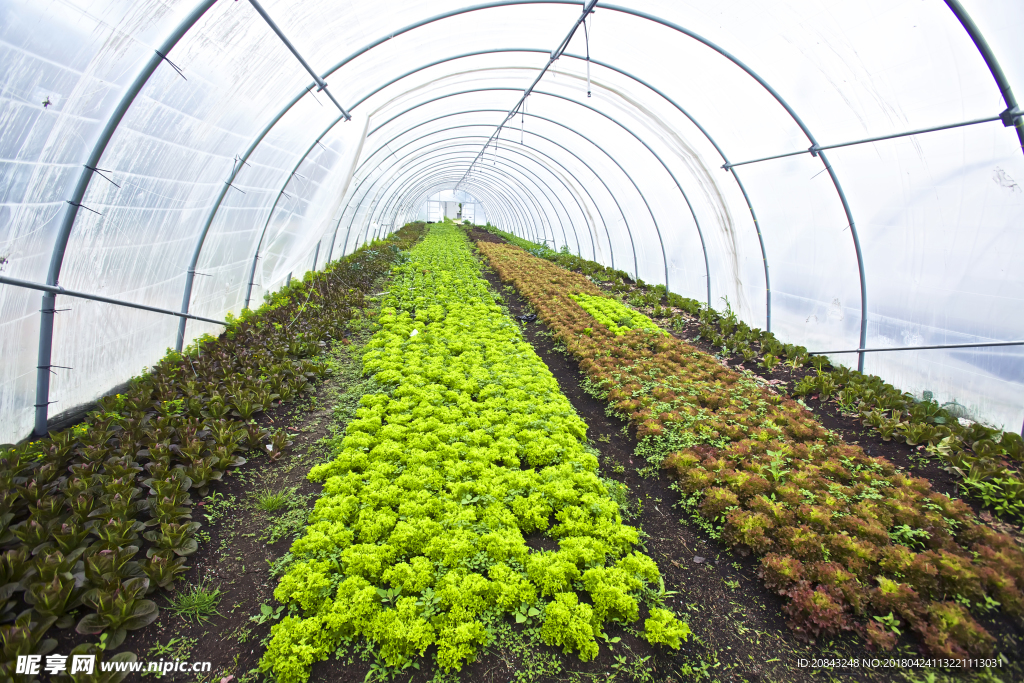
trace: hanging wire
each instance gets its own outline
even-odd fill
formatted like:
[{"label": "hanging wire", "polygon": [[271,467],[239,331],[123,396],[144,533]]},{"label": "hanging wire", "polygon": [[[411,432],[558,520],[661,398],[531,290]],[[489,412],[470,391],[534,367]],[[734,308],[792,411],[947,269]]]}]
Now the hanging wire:
[{"label": "hanging wire", "polygon": [[523,144],[524,139],[525,117],[525,110],[527,107],[527,99],[523,99],[522,107],[520,111],[521,115],[521,144]]},{"label": "hanging wire", "polygon": [[[592,95],[591,88],[591,78],[589,44],[589,33],[592,29],[592,18],[594,13],[592,10],[583,24],[585,34],[586,54],[587,86],[587,96],[589,99]],[[588,29],[588,23],[591,25]]]}]

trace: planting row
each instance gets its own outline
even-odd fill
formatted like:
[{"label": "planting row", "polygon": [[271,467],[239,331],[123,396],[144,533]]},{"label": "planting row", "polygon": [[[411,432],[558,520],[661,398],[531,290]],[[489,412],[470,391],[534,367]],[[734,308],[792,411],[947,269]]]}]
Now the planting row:
[{"label": "planting row", "polygon": [[637,328],[617,335],[576,303],[573,295],[603,296],[591,280],[509,245],[481,242],[478,246],[504,281],[512,282],[579,362],[592,392],[610,402],[609,409],[632,422],[641,441],[638,452],[673,472],[687,513],[714,537],[760,556],[764,582],[790,599],[785,608],[793,628],[808,639],[848,629],[864,635],[873,647],[892,648],[905,622],[935,656],[958,657],[990,653],[994,638],[971,617],[997,608],[1016,616],[1024,613],[1024,557],[1012,539],[978,523],[965,503],[934,492],[926,480],[911,478],[884,459],[868,457],[858,446],[846,444],[819,425],[802,405],[759,387],[749,374],[740,374],[673,337]]},{"label": "planting row", "polygon": [[[205,335],[183,354],[170,352],[150,373],[132,380],[126,393],[104,398],[82,424],[37,441],[3,449],[0,458],[0,618],[3,649],[0,671],[11,677],[18,655],[45,654],[57,646],[48,629],[75,627],[80,634],[101,635],[102,649],[119,647],[127,631],[143,627],[158,618],[157,605],[145,596],[170,585],[186,570],[185,559],[197,549],[196,532],[200,524],[192,519],[192,491],[202,495],[231,468],[244,464],[246,451],[265,453],[273,460],[290,444],[284,431],[269,432],[251,420],[254,415],[305,390],[311,379],[326,372],[327,364],[313,359],[342,323],[359,309],[373,280],[386,273],[402,247],[409,247],[423,225],[406,226],[392,241],[373,244],[270,297],[258,311],[245,310],[218,340]],[[97,645],[76,647],[75,654],[98,653]],[[133,660],[133,653],[121,653],[115,658]]]},{"label": "planting row", "polygon": [[[721,314],[694,300],[667,292],[663,285],[651,287],[640,281],[631,286],[625,273],[604,267],[599,264],[520,239],[493,228],[488,229],[533,254],[611,286],[613,292],[622,294],[632,306],[650,309],[654,318],[671,317],[674,308],[700,317],[699,340],[705,340],[729,357],[740,356],[746,363],[758,359],[758,365],[770,372],[781,362],[794,369],[811,364],[817,372],[800,380],[793,389],[793,396],[817,395],[824,401],[833,400],[840,412],[858,415],[865,426],[874,429],[884,441],[895,440],[912,446],[925,445],[927,453],[941,462],[961,479],[960,486],[965,495],[975,498],[998,514],[1019,521],[1024,520],[1024,481],[1021,477],[1021,468],[1024,464],[1024,441],[1019,434],[998,430],[967,419],[967,411],[955,401],[941,405],[927,393],[920,400],[877,377],[839,366],[833,367],[825,356],[809,356],[805,347],[781,342],[773,334],[747,325],[738,319],[729,307]],[[687,318],[677,314],[672,321],[673,327],[683,327]]]},{"label": "planting row", "polygon": [[[638,530],[624,524],[608,483],[597,475],[598,460],[582,446],[587,428],[513,321],[498,307],[460,230],[449,224],[436,225],[395,272],[379,318],[380,325],[364,357],[364,372],[375,377],[380,392],[363,395],[359,412],[335,445],[333,460],[312,469],[310,479],[325,482],[305,533],[291,548],[292,563],[274,593],[292,614],[276,625],[261,667],[286,683],[306,680],[312,664],[368,640],[381,666],[394,671],[420,665],[418,659],[430,650],[439,669],[458,670],[492,640],[497,621],[514,614],[518,623],[535,624],[543,641],[590,661],[599,653],[597,639],[607,621],[632,622],[639,618],[641,593],[657,606],[663,585],[654,561],[635,550]],[[654,605],[644,623],[647,640],[677,648],[690,631],[668,611]],[[534,550],[527,539],[557,540],[558,550]]]}]

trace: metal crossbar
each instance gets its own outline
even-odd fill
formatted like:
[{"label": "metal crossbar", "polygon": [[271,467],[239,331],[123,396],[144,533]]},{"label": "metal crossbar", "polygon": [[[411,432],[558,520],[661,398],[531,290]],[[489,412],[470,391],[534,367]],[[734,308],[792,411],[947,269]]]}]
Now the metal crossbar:
[{"label": "metal crossbar", "polygon": [[727,170],[739,166],[805,154],[816,156],[820,151],[910,136],[991,122],[1003,120],[1001,116],[990,117],[940,126],[846,142],[829,145],[814,145],[807,149],[739,162],[723,164],[721,168]]},{"label": "metal crossbar", "polygon": [[1019,346],[1024,345],[1024,341],[1005,341],[1001,342],[985,342],[954,344],[911,346],[905,347],[869,348],[808,352],[808,355],[819,355],[849,353],[882,352],[895,351],[920,350],[945,349],[1010,346]]},{"label": "metal crossbar", "polygon": [[307,71],[312,76],[318,87],[318,91],[323,91],[339,109],[346,120],[350,120],[351,117],[341,104],[337,101],[327,88],[326,82],[315,72],[264,9],[257,0],[249,0],[250,3],[266,22]]},{"label": "metal crossbar", "polygon": [[4,284],[46,292],[90,300],[164,314],[222,325],[228,325],[225,321],[217,320],[157,307],[134,303],[97,295],[69,290],[59,286],[53,286],[0,275],[0,284]]},{"label": "metal crossbar", "polygon": [[452,189],[457,190],[466,179],[473,167],[486,151],[488,147],[498,136],[503,128],[520,110],[529,96],[551,66],[561,56],[579,27],[594,9],[599,0],[589,0],[585,6],[580,16],[576,21],[571,29],[556,49],[551,52],[548,61],[532,83],[524,92],[517,104],[510,110],[505,118],[488,140],[467,169],[464,175]]}]

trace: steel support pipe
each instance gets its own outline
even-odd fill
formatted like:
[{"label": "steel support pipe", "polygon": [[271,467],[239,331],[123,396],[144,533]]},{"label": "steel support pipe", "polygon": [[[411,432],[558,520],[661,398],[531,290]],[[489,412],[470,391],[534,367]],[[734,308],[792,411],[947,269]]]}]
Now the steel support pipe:
[{"label": "steel support pipe", "polygon": [[[639,186],[614,156],[608,155],[609,160],[619,168],[636,190],[647,210],[657,233],[663,257],[664,271],[667,287],[669,283],[667,260],[660,229],[651,207]],[[451,97],[482,92],[499,91],[518,91],[514,88],[500,87],[483,87],[449,93],[423,101],[393,116],[387,121],[376,127],[371,133],[376,131],[401,116],[421,106]],[[644,145],[675,181],[674,176],[661,159],[637,136],[627,127],[609,115],[594,108],[566,97],[557,94],[540,91],[534,93],[546,95],[573,103],[586,108],[604,117],[621,128]],[[634,277],[639,276],[637,255],[634,242]],[[596,143],[578,131],[574,130],[575,134],[597,147]],[[630,231],[630,238],[632,243],[633,237]],[[524,116],[532,116],[527,112]]]},{"label": "steel support pipe", "polygon": [[[511,182],[520,193],[519,197],[532,202],[536,201],[523,183],[517,177],[498,169],[487,169],[505,182]],[[438,162],[437,158],[427,158],[415,161],[405,166],[391,183],[405,181],[398,181],[403,175],[416,172],[424,164]],[[539,218],[543,213],[538,204],[534,206],[535,215]],[[527,217],[533,218],[528,212],[522,211],[524,224],[528,224]],[[370,210],[371,214],[368,226],[372,221],[372,215],[374,211],[374,204],[371,204]],[[449,160],[451,164],[462,163],[459,159]],[[409,182],[416,182],[416,177],[409,178]],[[443,155],[443,151],[438,151],[438,156]],[[457,152],[449,152],[448,154],[460,154]]]},{"label": "steel support pipe", "polygon": [[[352,199],[348,199],[347,208],[352,206],[352,212],[346,233],[345,243],[347,248],[349,237],[353,223],[360,207],[369,195],[374,186],[379,180],[381,176],[374,176],[374,180],[363,195],[359,202],[353,206]],[[360,181],[353,194],[353,198],[358,194],[363,185],[371,176],[369,174]],[[357,172],[362,169],[366,162],[355,172]]]},{"label": "steel support pipe", "polygon": [[926,345],[898,347],[863,348],[847,350],[818,351],[808,352],[808,355],[820,355],[854,353],[883,352],[917,350],[955,349],[966,348],[977,348],[1019,346],[1024,345],[1024,341],[998,341],[994,342],[985,342],[950,344]]},{"label": "steel support pipe", "polygon": [[[418,189],[405,191],[401,189],[393,193],[381,211],[382,220],[378,224],[379,226],[393,224],[394,220],[394,215],[390,220],[390,224],[383,216],[393,213],[397,214],[398,210],[398,205],[402,202],[404,197],[411,192],[422,192]],[[524,185],[511,174],[492,167],[491,172],[502,176],[507,184],[511,181],[516,182],[516,187],[521,187],[525,191],[529,191]],[[423,176],[414,176],[404,183],[404,187],[410,187],[414,185],[422,187]],[[431,163],[438,163],[438,169],[445,167],[444,162],[440,161],[440,157],[430,159]],[[462,160],[456,159],[451,162],[457,165],[461,164]],[[535,207],[536,211],[541,211],[540,207]],[[448,164],[449,169],[452,164]],[[536,182],[532,181],[535,186]],[[434,170],[433,166],[430,170]]]},{"label": "steel support pipe", "polygon": [[[471,186],[473,191],[465,190],[460,190],[471,194],[475,197],[483,199],[487,207],[489,221],[493,219],[497,225],[503,226],[510,232],[519,233],[520,229],[517,224],[507,218],[508,207],[506,198],[502,196],[498,198],[501,194],[502,188],[493,186],[489,180],[479,178]],[[427,181],[422,184],[419,196],[427,198],[436,192],[451,188],[453,181],[443,179],[445,174],[439,172],[431,176]],[[457,169],[448,173],[458,173]],[[496,197],[490,197],[491,193]],[[398,225],[397,221],[394,225]]]},{"label": "steel support pipe", "polygon": [[[546,159],[557,165],[568,176],[579,182],[575,175],[555,158],[534,147],[519,142],[506,140],[505,142],[531,151],[541,155]],[[557,174],[552,173],[577,204],[577,208],[584,222],[587,223],[587,213],[581,203],[576,191],[566,183],[564,179]],[[469,128],[481,127],[481,124],[465,124],[458,126],[451,126],[435,130],[413,139],[405,144],[410,144],[438,134],[438,133]],[[577,245],[578,256],[582,258],[581,247],[575,225],[570,221],[570,227],[572,228]],[[447,142],[481,136],[453,136],[435,142]],[[587,194],[600,216],[600,208],[596,205],[586,189],[585,184],[580,183],[580,188]],[[593,251],[593,232],[588,230],[591,237],[592,252],[596,257],[596,252]]]},{"label": "steel support pipe", "polygon": [[990,71],[1000,91],[1002,97],[1007,108],[1001,116],[1004,126],[1015,128],[1023,152],[1024,150],[1024,113],[1020,110],[1009,82],[1002,69],[1000,64],[984,36],[959,0],[945,0],[946,4],[954,14],[972,40]]},{"label": "steel support pipe", "polygon": [[[389,215],[396,205],[401,201],[403,196],[401,193],[395,192],[383,202],[379,201],[377,203],[380,218],[377,222],[377,232],[379,232],[381,226],[386,225],[384,216]],[[524,175],[527,180],[545,197],[553,212],[557,214],[558,210],[557,207],[544,192],[544,185],[514,165],[508,164],[509,167]],[[526,185],[520,181],[520,185],[527,194],[528,200],[532,205],[538,216],[543,216],[547,213],[538,200]],[[371,211],[371,223],[373,223],[373,217],[374,211]],[[390,185],[388,188],[384,188],[381,195],[389,189]],[[451,147],[444,147],[443,150],[451,150]],[[436,158],[438,159],[445,154],[438,154]]]},{"label": "steel support pipe", "polygon": [[[509,152],[522,156],[536,164],[549,173],[554,177],[556,181],[560,181],[561,179],[549,169],[545,167],[543,163],[527,154],[513,149],[508,149]],[[557,209],[548,197],[548,202],[555,210],[561,228],[563,233],[563,243],[568,245],[567,233],[561,220],[561,216],[557,214]],[[557,195],[554,195],[570,223],[570,227],[573,229],[575,235],[575,229],[572,224],[572,219],[564,203]],[[539,183],[532,181],[542,193],[550,192],[547,183],[541,182]],[[444,144],[451,141],[449,140],[431,143],[427,143],[413,151],[416,152],[423,149],[431,144]],[[466,143],[460,143],[445,148],[450,149],[454,147],[461,146]],[[484,137],[482,136],[466,136],[457,139],[468,139],[471,137]],[[570,191],[563,181],[563,187],[565,187],[567,191]],[[506,159],[503,163],[509,163]],[[577,239],[577,246],[578,244],[578,237]]]},{"label": "steel support pipe", "polygon": [[[56,237],[52,251],[45,284],[54,287],[58,285],[64,257],[79,208],[93,176],[112,137],[128,110],[151,76],[179,41],[217,0],[203,0],[172,32],[146,64],[130,85],[104,126],[80,174]],[[50,373],[52,350],[52,340],[56,294],[48,290],[42,297],[39,337],[38,341],[35,416],[33,433],[38,437],[47,434],[48,407],[50,403]]]},{"label": "steel support pipe", "polygon": [[[488,206],[488,212],[494,214],[495,220],[507,227],[509,231],[518,234],[525,230],[519,213],[512,200],[505,195],[507,188],[506,184],[493,184],[487,177],[476,180],[473,190],[474,195],[484,200]],[[431,176],[431,181],[424,184],[424,192],[428,194],[445,189],[450,189],[451,181],[436,180],[442,174],[438,172]]]},{"label": "steel support pipe", "polygon": [[[536,235],[538,222],[543,212],[535,205],[532,213],[521,207],[515,202],[510,201],[509,203],[513,211],[517,213],[525,229],[531,229]],[[377,191],[370,203],[368,210],[368,218],[367,225],[357,232],[357,245],[360,241],[359,233],[369,229],[367,227],[373,223],[372,219],[379,197],[386,191],[387,187],[380,187]],[[534,201],[525,188],[520,182],[514,180],[513,185],[520,193],[518,197],[522,202],[525,196],[530,203]],[[412,164],[408,164],[398,171],[399,175],[405,174],[416,167]]]},{"label": "steel support pipe", "polygon": [[[567,147],[549,138],[534,132],[526,131],[534,136],[554,144],[568,153],[576,159],[587,168],[602,185],[616,206],[622,219],[632,243],[632,231],[629,226],[628,218],[619,204],[615,194],[611,190],[600,175],[583,159],[578,155],[573,152]],[[374,153],[383,150],[393,141],[399,137],[421,125],[448,117],[468,113],[502,112],[504,110],[482,109],[472,109],[443,115],[415,125],[404,131],[379,147]],[[533,114],[525,114],[528,116],[549,122],[562,128],[571,133],[580,137],[599,150],[607,157],[611,158],[610,154],[600,146],[566,125],[549,118]],[[614,253],[611,243],[610,232],[598,205],[586,188],[585,184],[581,182],[580,184],[585,190],[597,209],[604,225],[607,239],[609,244],[609,252],[611,259],[612,266],[614,269]],[[415,106],[397,115],[399,116],[415,108]],[[372,160],[373,156],[372,154],[368,161]],[[635,246],[634,248],[634,258],[635,256]],[[531,149],[537,149],[532,146]]]},{"label": "steel support pipe", "polygon": [[[381,145],[368,156],[364,164],[371,162],[375,155],[379,152],[388,149],[392,142],[421,126],[455,116],[476,113],[500,112],[503,110],[487,109],[471,109],[446,114],[423,121],[408,128]],[[601,219],[610,247],[610,234],[600,206],[589,192],[586,183],[581,182],[577,177],[555,158],[535,147],[514,141],[504,140],[513,144],[520,144],[543,155],[555,163],[578,182],[583,190],[591,200]],[[574,158],[589,170],[599,182],[603,182],[600,177],[586,161],[569,148],[554,140],[532,131],[525,131],[531,135],[556,146]],[[484,125],[475,123],[438,129],[418,137],[414,141],[445,130],[473,127]],[[597,254],[593,231],[590,231],[593,260],[597,260]],[[553,120],[542,117],[536,117],[562,127],[571,132],[575,132],[570,128]],[[618,204],[614,194],[604,185],[610,196]],[[628,222],[620,207],[619,210],[624,222]],[[609,252],[612,259],[612,266],[614,269],[614,252]]]},{"label": "steel support pipe", "polygon": [[122,300],[104,296],[66,289],[60,286],[55,286],[8,277],[0,275],[0,284],[14,286],[46,292],[53,295],[57,294],[146,311],[187,318],[220,325],[228,325],[225,321],[187,314],[167,309]]},{"label": "steel support pipe", "polygon": [[345,109],[334,97],[332,93],[328,90],[326,82],[312,68],[290,41],[257,0],[249,0],[249,2],[276,34],[289,50],[296,58],[313,78],[317,86],[317,91],[323,91],[330,99],[340,111],[342,116],[346,121],[352,118]]},{"label": "steel support pipe", "polygon": [[[572,177],[579,184],[581,189],[589,196],[600,216],[600,208],[596,205],[585,184],[579,181],[572,172],[556,159],[538,148],[511,140],[504,140],[508,144],[517,145],[541,155],[562,169],[568,177]],[[486,127],[486,124],[477,124],[473,123],[437,129],[419,136],[407,142],[392,152],[392,154],[410,144],[445,131],[479,127]],[[376,153],[387,147],[396,139],[422,125],[458,114],[446,114],[409,128],[401,134],[393,138],[383,145],[379,146],[375,151],[368,156],[367,161],[373,159]],[[575,193],[557,174],[553,174],[570,193],[576,201],[582,217],[586,224],[587,216]],[[593,173],[593,169],[572,152],[562,145],[536,133],[530,133],[559,147],[573,156]],[[573,229],[578,248],[578,253],[582,258],[578,235],[575,230],[575,226],[570,221],[570,225]],[[592,253],[596,258],[596,251],[594,245],[593,231],[589,231],[591,238]],[[459,137],[451,137],[444,140],[462,139]],[[604,219],[601,215],[602,223],[604,223]],[[492,111],[490,110],[478,110],[482,111]]]}]

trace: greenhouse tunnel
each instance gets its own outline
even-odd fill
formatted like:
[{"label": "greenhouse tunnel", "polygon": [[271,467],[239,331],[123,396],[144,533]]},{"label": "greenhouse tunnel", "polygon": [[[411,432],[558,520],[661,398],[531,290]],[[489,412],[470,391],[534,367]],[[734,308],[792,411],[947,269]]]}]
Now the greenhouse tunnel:
[{"label": "greenhouse tunnel", "polygon": [[849,367],[878,375],[904,391],[959,404],[971,417],[1016,433],[1024,421],[1024,152],[1024,118],[1013,93],[1024,93],[1024,4],[1016,0],[897,1],[780,0],[775,2],[505,0],[368,3],[348,1],[99,0],[46,3],[6,0],[0,9],[3,195],[0,216],[0,444],[44,432],[203,334],[220,334],[223,321],[295,279],[413,221],[462,217],[614,268],[699,301]]}]

